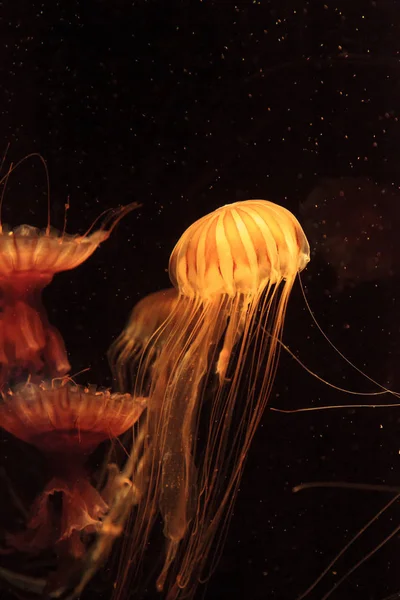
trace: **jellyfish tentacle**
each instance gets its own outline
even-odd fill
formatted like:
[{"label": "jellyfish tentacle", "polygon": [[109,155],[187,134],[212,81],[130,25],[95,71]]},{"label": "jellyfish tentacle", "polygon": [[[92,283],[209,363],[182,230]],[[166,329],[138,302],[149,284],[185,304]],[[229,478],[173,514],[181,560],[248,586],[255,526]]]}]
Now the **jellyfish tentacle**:
[{"label": "jellyfish tentacle", "polygon": [[[47,579],[37,578],[20,574],[0,566],[0,577],[6,582],[14,588],[23,592],[28,592],[43,598],[47,583]],[[55,598],[60,597],[56,592],[56,595],[50,594],[50,598],[54,597]]]},{"label": "jellyfish tentacle", "polygon": [[216,373],[219,378],[220,385],[222,385],[226,378],[226,374],[232,355],[233,349],[242,336],[245,325],[245,319],[246,313],[242,310],[235,311],[231,314],[224,337],[223,346],[219,354],[217,362]]},{"label": "jellyfish tentacle", "polygon": [[178,546],[186,533],[190,522],[194,518],[197,494],[196,489],[196,470],[193,457],[193,433],[197,416],[198,408],[188,392],[187,381],[189,377],[193,387],[199,388],[207,371],[206,362],[202,359],[194,361],[191,354],[187,354],[182,358],[173,388],[172,394],[168,399],[168,389],[164,397],[164,404],[171,402],[171,406],[164,406],[163,411],[167,420],[163,424],[162,458],[159,507],[164,523],[164,534],[167,539],[166,557],[162,571],[157,580],[157,590],[162,591],[171,564],[175,558]]},{"label": "jellyfish tentacle", "polygon": [[[0,183],[3,187],[0,199],[0,236],[3,232],[2,215],[2,211],[7,183],[10,176],[22,163],[31,158],[39,158],[45,170],[47,189],[47,217],[46,234],[50,234],[50,215],[51,211],[50,190],[50,181],[47,163],[43,156],[39,153],[35,152],[29,154],[14,164],[12,162],[6,174],[0,179]],[[5,161],[6,156],[5,154],[1,162],[0,171]]]}]

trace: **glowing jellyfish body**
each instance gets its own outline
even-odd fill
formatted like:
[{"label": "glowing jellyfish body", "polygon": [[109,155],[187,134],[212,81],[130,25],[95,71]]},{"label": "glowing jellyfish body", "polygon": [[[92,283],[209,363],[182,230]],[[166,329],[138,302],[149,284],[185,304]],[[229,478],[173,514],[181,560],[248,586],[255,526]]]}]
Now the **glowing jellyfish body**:
[{"label": "glowing jellyfish body", "polygon": [[[111,394],[107,391],[98,391],[95,386],[84,388],[70,384],[70,378],[64,377],[70,368],[64,343],[60,333],[50,324],[41,297],[43,289],[50,283],[56,273],[76,268],[90,257],[99,245],[106,240],[122,217],[137,207],[136,203],[106,211],[100,216],[102,222],[97,231],[92,232],[98,218],[84,235],[71,236],[65,233],[66,215],[64,222],[64,230],[60,233],[50,227],[50,198],[48,193],[48,224],[44,231],[25,224],[10,231],[1,221],[1,208],[4,196],[4,187],[0,203],[0,428],[38,449],[47,460],[50,479],[27,513],[23,528],[15,531],[11,523],[9,533],[3,532],[1,553],[21,552],[32,555],[54,550],[60,560],[57,565],[62,570],[66,563],[81,559],[87,548],[88,534],[98,531],[114,502],[113,498],[124,485],[116,465],[112,465],[106,485],[98,489],[92,486],[92,475],[87,466],[87,459],[101,442],[114,439],[131,428],[143,411],[144,403],[128,394]],[[22,506],[10,482],[10,495],[16,506]],[[18,164],[0,182],[5,185],[9,175]],[[18,574],[11,576],[17,582]]]},{"label": "glowing jellyfish body", "polygon": [[[213,558],[207,563],[211,550],[215,557],[219,549],[217,534],[222,538],[229,519],[248,449],[270,394],[278,359],[278,341],[281,335],[288,298],[296,276],[309,262],[309,245],[300,224],[288,210],[264,200],[250,200],[225,206],[197,221],[182,236],[172,253],[169,266],[170,278],[179,293],[179,298],[166,322],[152,338],[155,344],[161,335],[164,342],[154,365],[146,419],[142,426],[148,439],[144,457],[147,464],[146,490],[137,508],[132,535],[131,556],[139,560],[145,548],[156,512],[161,511],[167,545],[165,562],[157,583],[160,592],[168,584],[168,600],[191,597],[204,570],[213,566]],[[138,372],[135,395],[143,396],[141,370],[146,369],[146,361],[135,356]],[[123,589],[129,569],[122,566],[118,579],[117,594]]]},{"label": "glowing jellyfish body", "polygon": [[11,231],[5,231],[0,227],[0,388],[29,376],[30,380],[38,382],[44,378],[60,377],[68,373],[70,366],[62,337],[55,327],[51,326],[41,300],[42,291],[52,280],[56,273],[76,268],[90,257],[99,245],[109,237],[110,233],[122,216],[137,206],[133,204],[111,212],[99,230],[89,235],[75,236],[59,233],[48,226],[45,231],[24,224]]},{"label": "glowing jellyfish body", "polygon": [[287,209],[264,200],[251,200],[227,205],[204,217],[188,228],[176,245],[171,256],[169,270],[172,282],[182,295],[204,301],[223,295],[234,297],[240,294],[254,296],[261,293],[267,285],[278,283],[285,279],[293,278],[309,263],[309,245],[297,220]]},{"label": "glowing jellyfish body", "polygon": [[[34,554],[48,548],[62,548],[63,553],[79,559],[84,552],[85,548],[81,538],[82,534],[93,533],[101,527],[102,520],[108,509],[106,499],[91,485],[85,464],[89,456],[102,441],[114,439],[130,428],[139,418],[144,408],[144,402],[134,400],[129,394],[111,394],[106,391],[99,391],[93,386],[85,388],[60,381],[52,386],[29,384],[20,386],[14,391],[3,395],[0,405],[0,419],[1,427],[19,439],[36,447],[47,459],[50,474],[50,478],[44,490],[33,503],[25,530],[6,536],[10,548],[30,554]],[[61,514],[57,514],[51,499],[57,492],[62,498]]]},{"label": "glowing jellyfish body", "polygon": [[178,300],[178,293],[174,287],[153,293],[141,299],[133,309],[126,326],[120,335],[111,347],[108,355],[109,361],[112,366],[119,388],[129,387],[129,381],[134,379],[135,374],[130,372],[131,366],[135,364],[136,360],[142,359],[146,352],[149,365],[153,363],[160,350],[160,344],[153,339],[154,335],[172,312]]}]

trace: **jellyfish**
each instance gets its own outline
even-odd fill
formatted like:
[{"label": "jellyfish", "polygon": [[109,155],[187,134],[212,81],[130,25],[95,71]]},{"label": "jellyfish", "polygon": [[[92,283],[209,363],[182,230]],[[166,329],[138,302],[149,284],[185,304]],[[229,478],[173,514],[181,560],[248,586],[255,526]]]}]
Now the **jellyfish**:
[{"label": "jellyfish", "polygon": [[[73,269],[87,260],[101,243],[105,241],[122,217],[139,205],[134,203],[108,211],[99,230],[92,232],[95,222],[85,235],[70,235],[65,232],[65,222],[63,231],[59,232],[50,226],[50,197],[48,194],[48,222],[44,231],[29,225],[21,225],[12,230],[3,225],[0,217],[0,389],[14,381],[18,382],[24,376],[29,377],[31,382],[39,382],[44,378],[62,377],[69,372],[70,366],[62,337],[56,328],[50,324],[41,299],[42,291],[52,280],[56,273]],[[22,161],[37,155],[43,163],[48,177],[46,164],[40,155],[33,154],[23,159],[8,171],[7,175],[0,182],[5,186],[10,174]],[[4,196],[4,186],[0,205],[0,216]]]},{"label": "jellyfish", "polygon": [[60,561],[81,559],[85,552],[87,539],[102,527],[103,520],[113,501],[111,492],[118,470],[115,465],[109,465],[109,476],[102,490],[96,489],[91,482],[91,474],[86,465],[89,457],[102,442],[115,439],[133,426],[140,416],[145,406],[144,400],[135,400],[128,394],[111,393],[107,390],[98,389],[94,386],[84,387],[73,384],[67,377],[48,384],[24,383],[13,390],[3,394],[0,404],[0,422],[2,428],[20,440],[36,448],[47,460],[49,477],[44,489],[36,498],[29,510],[27,520],[22,530],[10,532],[5,536],[5,552],[20,552],[30,555],[36,555],[46,550],[55,550]]},{"label": "jellyfish", "polygon": [[[37,496],[29,510],[22,529],[3,535],[1,553],[22,552],[29,555],[36,555],[53,548],[60,559],[80,560],[85,552],[88,536],[99,530],[118,493],[118,486],[125,488],[128,483],[121,478],[117,464],[108,465],[108,476],[102,487],[92,485],[92,474],[86,462],[101,442],[114,439],[131,429],[145,407],[143,399],[135,399],[129,394],[112,394],[106,390],[98,390],[95,385],[84,388],[71,383],[72,379],[67,376],[70,366],[61,334],[49,322],[41,298],[42,289],[49,284],[56,273],[73,269],[83,263],[110,234],[122,217],[139,205],[135,203],[107,211],[99,216],[104,218],[99,230],[92,232],[98,218],[84,235],[74,236],[66,234],[66,217],[62,233],[50,228],[50,201],[48,197],[48,222],[45,231],[24,224],[11,231],[0,223],[0,427],[11,435],[36,448],[47,460],[50,477],[43,491]],[[10,173],[19,163],[0,182],[5,183]],[[0,202],[0,212],[4,195],[4,187]]]},{"label": "jellyfish", "polygon": [[70,367],[63,340],[56,328],[49,323],[41,298],[42,291],[51,281],[56,273],[75,268],[89,258],[100,244],[108,238],[112,229],[122,216],[134,206],[117,209],[107,220],[112,225],[107,231],[105,223],[99,231],[81,236],[75,236],[57,232],[48,228],[44,231],[24,224],[9,232],[0,227],[0,385],[3,386],[12,378],[16,380],[24,374],[29,374],[32,381],[39,381],[43,378],[59,377],[69,373]]},{"label": "jellyfish", "polygon": [[147,359],[149,363],[153,362],[160,349],[160,344],[150,344],[151,339],[156,331],[161,327],[171,313],[178,300],[178,291],[174,288],[170,288],[147,295],[137,303],[133,309],[126,326],[120,335],[110,348],[108,355],[109,361],[114,373],[119,388],[125,388],[129,386],[128,380],[130,376],[133,382],[134,374],[129,372],[129,368],[148,350],[150,355]]},{"label": "jellyfish", "polygon": [[[175,288],[169,288],[148,295],[141,299],[133,309],[126,325],[120,336],[115,341],[110,348],[108,357],[114,376],[120,389],[135,389],[135,399],[146,402],[151,390],[154,378],[158,378],[158,389],[167,383],[165,373],[159,367],[159,360],[164,343],[167,341],[176,321],[176,315],[181,314],[186,305],[185,300],[181,298],[178,306],[179,294]],[[147,471],[151,462],[150,457],[151,451],[146,447],[146,439],[157,435],[156,426],[161,400],[159,394],[153,394],[151,406],[145,405],[149,413],[145,421],[145,426],[139,426],[139,431],[135,437],[133,452],[130,457],[129,466],[124,468],[128,476],[135,472],[133,484],[134,496],[134,504],[137,504],[142,497],[150,476]]]},{"label": "jellyfish", "polygon": [[[309,244],[297,219],[285,208],[264,200],[249,200],[224,206],[197,221],[184,233],[173,250],[169,265],[170,278],[178,295],[167,314],[159,312],[160,304],[149,303],[147,321],[153,324],[154,330],[143,351],[135,338],[138,330],[129,324],[117,343],[117,352],[109,353],[122,377],[127,368],[136,373],[133,394],[136,398],[147,397],[146,411],[139,424],[138,439],[142,440],[141,460],[132,461],[130,478],[141,490],[125,549],[130,554],[121,563],[116,582],[116,596],[120,597],[134,573],[131,564],[140,564],[158,513],[162,517],[166,546],[164,563],[157,581],[158,591],[167,590],[167,599],[191,598],[201,577],[213,570],[226,532],[249,447],[270,395],[278,362],[279,348],[288,300],[297,274],[306,267],[309,260]],[[148,387],[149,353],[152,353],[151,383]],[[166,318],[160,326],[158,316]]]}]

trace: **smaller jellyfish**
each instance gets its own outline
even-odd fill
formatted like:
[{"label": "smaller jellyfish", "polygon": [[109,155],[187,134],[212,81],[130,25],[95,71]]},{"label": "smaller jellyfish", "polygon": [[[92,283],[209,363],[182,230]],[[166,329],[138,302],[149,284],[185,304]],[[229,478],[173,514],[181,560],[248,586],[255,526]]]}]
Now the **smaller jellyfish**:
[{"label": "smaller jellyfish", "polygon": [[[40,155],[34,153],[27,156],[14,165],[0,181],[3,187],[0,199],[0,391],[7,385],[17,383],[24,377],[37,383],[46,378],[62,377],[69,372],[70,366],[63,340],[57,329],[50,324],[41,298],[43,289],[51,282],[55,274],[76,268],[90,257],[101,243],[108,239],[113,229],[126,214],[138,207],[137,203],[105,211],[102,226],[96,231],[92,232],[98,218],[84,235],[70,235],[65,232],[67,211],[65,213],[63,232],[59,232],[50,226],[50,185],[46,163]],[[2,224],[1,214],[6,186],[9,176],[23,161],[34,157],[40,158],[45,170],[48,190],[47,198],[48,222],[44,230],[24,224],[12,229]],[[69,208],[69,204],[65,204],[65,211]]]},{"label": "smaller jellyfish", "polygon": [[[164,343],[168,340],[176,319],[176,308],[178,303],[179,295],[175,288],[169,288],[148,295],[143,298],[134,306],[125,328],[112,345],[108,353],[109,362],[119,389],[125,391],[134,390],[134,397],[146,401],[151,392],[154,380],[157,379],[159,389],[163,389],[167,383],[166,378],[162,379],[163,370],[159,368],[159,360]],[[139,503],[150,481],[151,475],[149,471],[154,460],[153,452],[155,447],[146,448],[146,440],[151,436],[156,435],[157,426],[162,400],[162,394],[152,393],[152,402],[146,406],[147,415],[143,426],[139,424],[139,431],[135,438],[133,452],[130,458],[129,474],[134,473],[133,483],[134,497],[134,505]],[[185,303],[180,300],[178,314],[181,314]]]},{"label": "smaller jellyfish", "polygon": [[[123,375],[131,356],[131,371],[136,370],[134,397],[147,397],[147,409],[139,425],[138,440],[143,440],[144,452],[132,472],[133,485],[138,481],[143,485],[126,551],[130,555],[121,564],[117,580],[116,596],[120,598],[129,577],[135,576],[130,565],[140,563],[158,512],[162,516],[167,543],[164,565],[157,581],[157,590],[167,589],[167,599],[192,598],[204,572],[212,570],[229,521],[247,454],[270,394],[278,362],[279,346],[288,300],[297,274],[304,269],[309,260],[309,244],[297,219],[285,208],[264,200],[249,200],[224,206],[198,220],[182,235],[171,255],[169,266],[170,278],[179,296],[168,315],[161,312],[159,316],[167,319],[151,335],[147,348],[143,352],[134,339],[136,329],[130,324],[110,356],[116,360],[114,368]],[[157,355],[151,370],[151,384],[148,390],[148,357],[152,345]],[[152,321],[153,306],[148,306],[149,316],[142,315],[140,320],[159,326],[158,314]]]},{"label": "smaller jellyfish", "polygon": [[99,245],[106,240],[117,223],[125,214],[137,206],[133,204],[111,211],[99,230],[82,236],[67,235],[48,228],[43,231],[25,224],[7,232],[5,226],[0,228],[0,387],[23,376],[30,376],[31,382],[38,382],[44,378],[60,377],[68,373],[70,366],[62,337],[56,328],[50,325],[41,298],[42,291],[52,280],[56,273],[76,268],[90,257]]},{"label": "smaller jellyfish", "polygon": [[178,300],[178,292],[174,287],[150,294],[139,301],[133,309],[126,325],[119,337],[115,340],[108,353],[108,359],[115,376],[119,389],[128,389],[129,385],[134,382],[134,375],[131,371],[132,365],[148,351],[147,360],[149,364],[153,363],[160,351],[160,339],[155,345],[151,340],[172,312]]},{"label": "smaller jellyfish", "polygon": [[[0,423],[2,428],[17,438],[37,448],[47,460],[50,478],[43,491],[32,504],[24,530],[8,533],[5,538],[8,549],[35,555],[46,549],[55,549],[59,558],[69,557],[75,559],[81,558],[85,551],[85,540],[88,534],[98,531],[112,501],[108,491],[113,484],[110,480],[102,492],[91,485],[89,472],[86,465],[88,458],[101,443],[107,440],[113,440],[130,429],[139,418],[145,406],[144,400],[135,400],[128,394],[122,394],[99,390],[92,386],[86,388],[72,384],[66,378],[49,384],[22,384],[13,391],[3,393],[0,405]],[[115,469],[110,469],[110,475],[116,476]]]}]

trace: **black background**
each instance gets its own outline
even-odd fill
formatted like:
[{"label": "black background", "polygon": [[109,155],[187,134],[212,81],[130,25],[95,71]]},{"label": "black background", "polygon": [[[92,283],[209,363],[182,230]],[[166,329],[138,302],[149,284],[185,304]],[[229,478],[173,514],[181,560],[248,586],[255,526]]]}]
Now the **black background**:
[{"label": "black background", "polygon": [[[283,204],[301,218],[301,205],[321,178],[368,177],[391,193],[400,185],[400,6],[397,0],[312,2],[294,0],[248,1],[76,1],[64,2],[1,2],[0,150],[10,145],[6,163],[14,162],[31,152],[40,152],[47,160],[51,181],[52,225],[62,229],[65,203],[69,197],[68,233],[83,233],[102,210],[137,200],[143,207],[127,216],[93,257],[75,271],[58,275],[44,294],[51,320],[63,333],[74,372],[91,367],[78,381],[112,385],[105,354],[109,345],[122,328],[133,304],[144,295],[168,285],[168,257],[178,237],[194,220],[222,204],[247,198],[264,198]],[[291,487],[307,480],[399,484],[398,408],[330,410],[286,415],[267,411],[252,447],[220,566],[206,588],[200,590],[206,599],[296,599],[360,527],[392,497],[387,493],[331,489],[309,490],[293,495]],[[336,253],[327,256],[316,212],[306,213],[306,232],[315,251],[303,279],[309,301],[323,329],[346,356],[374,378],[400,390],[397,256],[400,250],[397,227],[399,211],[396,193],[386,200],[378,192],[377,199],[364,199],[384,229],[383,238],[363,233],[364,196],[350,209],[351,203],[330,201],[325,236],[341,235],[341,256],[347,260],[349,276],[343,283]],[[284,340],[309,368],[338,386],[370,392],[377,389],[346,365],[314,328],[297,283],[290,302]],[[9,179],[2,217],[3,224],[46,226],[46,188],[44,171],[37,158],[24,163]],[[282,408],[370,402],[375,399],[342,394],[315,380],[284,352],[270,404]],[[395,537],[331,596],[336,599],[380,600],[399,589],[399,537]],[[400,510],[395,506],[346,556],[309,597],[320,600],[341,575],[399,524]],[[392,258],[376,279],[362,262],[379,251]],[[356,244],[362,247],[355,260],[353,253]]]}]

